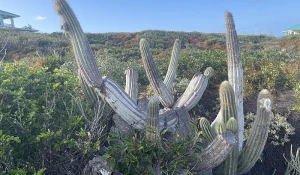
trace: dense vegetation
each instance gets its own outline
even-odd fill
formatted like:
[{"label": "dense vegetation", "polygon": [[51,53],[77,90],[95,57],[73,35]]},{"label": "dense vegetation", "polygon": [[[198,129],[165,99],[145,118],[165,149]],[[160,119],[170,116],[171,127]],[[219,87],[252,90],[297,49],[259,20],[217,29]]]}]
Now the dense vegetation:
[{"label": "dense vegetation", "polygon": [[[73,55],[69,42],[62,33],[43,34],[18,32],[5,30],[0,30],[0,41],[0,56],[3,60],[0,75],[0,97],[1,101],[0,114],[0,170],[4,173],[16,174],[35,173],[44,171],[48,174],[79,174],[90,159],[100,151],[100,138],[90,138],[91,131],[100,132],[93,124],[98,116],[93,109],[87,108],[77,77]],[[163,75],[166,71],[173,43],[176,38],[181,39],[183,49],[180,56],[177,77],[177,85],[172,88],[177,97],[182,93],[194,72],[202,72],[209,66],[214,68],[216,73],[209,82],[209,86],[199,104],[192,112],[192,118],[197,119],[200,115],[213,119],[219,109],[218,102],[218,86],[227,76],[227,68],[225,46],[225,36],[221,34],[208,34],[197,32],[144,31],[136,33],[119,33],[87,34],[88,38],[95,53],[98,65],[104,75],[109,75],[120,84],[124,85],[125,79],[124,71],[128,68],[135,68],[139,74],[139,80],[140,96],[148,96],[153,93],[149,87],[145,73],[140,63],[140,52],[138,46],[139,38],[146,38],[150,43],[152,52]],[[275,103],[274,110],[275,116],[272,122],[270,137],[260,163],[250,172],[259,171],[271,175],[276,168],[276,173],[282,174],[286,168],[286,162],[282,154],[289,152],[278,151],[289,147],[291,143],[296,147],[300,146],[300,140],[290,140],[295,132],[300,135],[300,127],[295,124],[299,122],[300,100],[300,37],[294,36],[289,36],[278,39],[272,36],[260,35],[243,35],[239,36],[243,61],[245,90],[244,97],[246,104],[253,104],[259,90],[265,88],[271,90]],[[286,102],[283,106],[280,102],[281,93],[289,92],[287,98],[296,98],[295,103]],[[245,108],[245,113],[254,112],[255,106],[249,105]],[[275,149],[277,155],[272,157],[276,162],[269,165],[270,155]],[[253,118],[253,114],[247,115],[248,124]],[[259,166],[269,166],[263,170]]]}]

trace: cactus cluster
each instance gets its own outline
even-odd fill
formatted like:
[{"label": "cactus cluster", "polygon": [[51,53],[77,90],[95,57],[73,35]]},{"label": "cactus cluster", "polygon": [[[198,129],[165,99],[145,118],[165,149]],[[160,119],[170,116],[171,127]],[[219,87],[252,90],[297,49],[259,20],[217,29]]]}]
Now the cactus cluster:
[{"label": "cactus cluster", "polygon": [[[180,50],[180,40],[175,40],[171,59],[167,73],[164,80],[157,68],[153,59],[148,42],[144,39],[140,39],[140,49],[143,62],[149,82],[155,93],[155,95],[149,99],[137,99],[137,74],[131,70],[126,71],[126,85],[124,90],[114,81],[108,77],[102,76],[97,66],[86,36],[83,32],[75,15],[66,0],[54,0],[57,13],[62,19],[62,28],[72,44],[80,78],[82,88],[91,106],[98,106],[102,104],[98,101],[105,101],[110,107],[106,109],[108,111],[113,110],[129,126],[135,129],[142,130],[146,130],[146,138],[151,140],[160,138],[160,131],[165,130],[172,134],[178,134],[181,138],[187,135],[193,136],[195,133],[190,124],[191,119],[188,111],[192,109],[198,102],[202,96],[207,86],[209,78],[213,76],[214,70],[210,67],[205,70],[204,74],[196,73],[182,95],[176,102],[170,89],[175,78]],[[239,174],[246,173],[254,165],[264,146],[270,122],[270,113],[271,107],[270,94],[267,90],[263,90],[258,97],[258,114],[250,133],[249,138],[243,150],[239,151],[243,141],[243,108],[242,93],[243,75],[238,40],[234,25],[233,19],[231,14],[227,11],[226,16],[226,23],[227,29],[226,40],[228,51],[228,80],[222,83],[220,89],[221,109],[216,119],[211,126],[206,118],[199,119],[199,125],[206,137],[204,141],[206,145],[206,147],[201,154],[202,162],[198,159],[192,159],[187,162],[193,167],[193,172],[204,172],[220,165],[218,169],[224,174]],[[110,128],[113,117],[108,115],[103,118],[103,126]],[[164,109],[159,109],[159,103],[163,105]]]}]

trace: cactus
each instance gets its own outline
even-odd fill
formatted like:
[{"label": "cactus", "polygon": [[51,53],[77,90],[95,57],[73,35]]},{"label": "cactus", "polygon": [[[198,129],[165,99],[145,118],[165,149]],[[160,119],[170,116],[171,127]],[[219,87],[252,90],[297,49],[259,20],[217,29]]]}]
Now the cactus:
[{"label": "cactus", "polygon": [[239,41],[238,38],[235,28],[233,17],[231,13],[227,11],[225,14],[226,28],[226,41],[228,62],[228,80],[229,82],[232,86],[235,93],[235,100],[237,113],[238,129],[239,150],[241,150],[243,145],[244,120],[243,107],[243,72],[242,63],[240,55]]},{"label": "cactus", "polygon": [[175,81],[177,68],[178,62],[178,60],[180,53],[181,44],[179,39],[176,39],[173,46],[171,58],[167,73],[164,80],[164,83],[168,89],[171,89],[174,79]]},{"label": "cactus", "polygon": [[242,174],[246,173],[252,168],[262,152],[267,139],[268,134],[270,125],[271,115],[271,106],[272,108],[271,100],[271,95],[268,90],[264,89],[259,93],[257,101],[257,115],[252,125],[252,127],[249,132],[249,137],[241,153],[240,152],[238,167],[238,173]]},{"label": "cactus", "polygon": [[174,98],[170,91],[170,89],[168,89],[166,85],[163,81],[159,72],[152,57],[152,56],[148,42],[144,39],[142,38],[140,41],[140,49],[144,66],[146,71],[146,74],[149,80],[151,85],[159,99],[162,104],[166,107],[170,107],[172,106],[174,102]]},{"label": "cactus", "polygon": [[[231,122],[232,125],[232,122],[228,120],[232,117],[235,121],[237,118],[237,113],[235,99],[234,92],[232,87],[229,83],[228,81],[225,81],[221,83],[220,90],[220,103],[221,109],[222,123],[226,123]],[[227,175],[237,174],[236,173],[237,165],[239,150],[238,145],[235,145],[232,152],[231,153],[223,163],[221,166],[223,170],[222,174]],[[239,128],[236,126],[235,126],[235,127]]]},{"label": "cactus", "polygon": [[226,126],[226,128],[234,133],[236,133],[238,130],[238,124],[235,118],[233,117],[232,117],[227,121]]},{"label": "cactus", "polygon": [[198,120],[200,121],[198,122],[200,130],[202,130],[204,135],[204,139],[206,139],[208,143],[211,143],[214,139],[216,137],[215,132],[213,132],[209,122],[206,118],[202,117]]},{"label": "cactus", "polygon": [[129,69],[125,71],[126,79],[125,92],[133,99],[136,104],[137,102],[138,92],[138,88],[137,84],[138,76],[137,72],[131,69]]},{"label": "cactus", "polygon": [[208,79],[213,76],[214,72],[214,70],[210,67],[209,67],[205,70],[204,75],[198,73],[194,75],[188,86],[184,92],[174,105],[174,107],[178,108],[183,106],[187,108],[189,110],[193,108],[198,102],[201,98],[206,88],[208,83]]},{"label": "cactus", "polygon": [[[174,44],[172,55],[167,75],[164,81],[163,81],[152,57],[150,50],[149,45],[145,39],[141,39],[140,44],[140,49],[143,60],[144,67],[151,86],[154,90],[155,94],[154,98],[150,100],[147,111],[139,107],[137,98],[136,77],[132,74],[128,73],[128,79],[126,83],[125,91],[116,83],[108,77],[103,77],[98,69],[88,41],[80,26],[76,17],[66,0],[54,0],[57,13],[62,19],[62,28],[72,44],[83,90],[86,95],[88,101],[92,104],[99,105],[94,103],[96,99],[100,99],[108,103],[113,110],[129,125],[136,129],[142,130],[149,126],[155,128],[157,134],[163,129],[166,129],[181,136],[195,134],[191,128],[189,110],[193,108],[198,102],[207,86],[209,78],[213,75],[213,69],[209,68],[202,74],[196,73],[189,84],[182,96],[175,103],[170,88],[176,75],[176,71],[180,46],[180,41],[176,40]],[[193,172],[202,172],[214,168],[226,159],[230,155],[236,144],[237,138],[232,131],[237,128],[239,134],[238,138],[240,143],[242,140],[240,134],[242,130],[241,122],[243,122],[242,116],[239,111],[243,108],[239,106],[243,91],[238,88],[242,86],[242,70],[237,38],[231,14],[227,12],[227,28],[229,28],[227,36],[227,43],[228,49],[229,83],[225,83],[228,88],[232,82],[233,89],[225,92],[223,97],[231,97],[228,99],[220,100],[229,105],[223,107],[216,121],[220,120],[225,122],[221,124],[217,122],[217,130],[218,135],[211,134],[210,143],[202,152],[202,162],[197,159],[193,159],[189,160],[189,164],[193,165]],[[239,161],[248,163],[238,163],[238,172],[243,173],[247,171],[253,166],[263,147],[268,128],[260,128],[255,131],[251,131],[249,140],[240,156]],[[257,128],[261,125],[267,126],[267,122],[270,117],[269,113],[265,111],[268,108],[259,108],[258,114],[264,119],[257,119]],[[265,91],[261,94],[268,94],[257,101],[263,106],[267,106],[270,102],[269,93]],[[235,128],[234,123],[228,118],[237,116],[238,127]],[[254,140],[262,133],[264,136],[259,143]],[[155,98],[165,107],[158,112],[158,102]],[[152,135],[148,133],[148,139],[158,138],[157,135]],[[105,120],[113,120],[109,116]],[[232,92],[234,92],[236,98],[233,98]],[[226,120],[230,120],[225,127]],[[238,65],[237,69],[232,65]],[[206,131],[212,132],[211,128]],[[249,157],[249,162],[242,160],[247,160]],[[226,126],[230,128],[227,131]],[[236,102],[237,106],[233,104]]]},{"label": "cactus", "polygon": [[148,102],[147,117],[147,122],[146,135],[146,139],[151,140],[153,140],[159,138],[159,103],[154,99],[150,99],[149,104]]},{"label": "cactus", "polygon": [[216,128],[216,132],[218,135],[222,135],[225,134],[226,130],[225,124],[223,122],[219,122],[218,124],[217,122]]}]

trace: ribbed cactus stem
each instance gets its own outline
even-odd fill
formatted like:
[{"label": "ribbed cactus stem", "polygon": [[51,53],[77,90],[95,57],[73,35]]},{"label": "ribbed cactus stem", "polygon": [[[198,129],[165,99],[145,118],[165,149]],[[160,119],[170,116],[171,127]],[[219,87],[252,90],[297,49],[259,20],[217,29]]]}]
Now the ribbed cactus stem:
[{"label": "ribbed cactus stem", "polygon": [[232,14],[230,12],[226,12],[225,16],[226,24],[226,39],[228,66],[228,78],[229,82],[232,86],[235,94],[235,103],[236,101],[238,128],[239,150],[243,149],[242,148],[243,142],[244,123],[243,102],[243,76],[242,59],[241,61],[239,42]]},{"label": "ribbed cactus stem", "polygon": [[223,135],[226,131],[226,127],[225,123],[221,122],[220,122],[216,124],[216,133],[219,135]]},{"label": "ribbed cactus stem", "polygon": [[220,86],[219,92],[220,96],[220,102],[222,118],[222,122],[227,123],[230,117],[237,119],[237,113],[235,99],[234,92],[232,87],[229,83],[228,81],[223,81]]},{"label": "ribbed cactus stem", "polygon": [[209,122],[205,117],[202,117],[200,118],[198,123],[201,130],[204,134],[205,141],[206,139],[208,143],[211,143],[215,138],[216,137],[215,132],[213,132]]},{"label": "ribbed cactus stem", "polygon": [[[220,103],[221,109],[222,122],[226,123],[227,126],[228,122],[232,122],[233,121],[229,121],[232,117],[236,122],[237,116],[237,112],[236,108],[234,92],[232,87],[228,81],[225,81],[221,83],[219,92],[220,94]],[[222,174],[227,175],[237,174],[236,173],[237,165],[239,149],[238,150],[238,145],[235,145],[232,152],[225,161],[222,166],[223,166]],[[238,126],[235,127],[238,129]]]},{"label": "ribbed cactus stem", "polygon": [[108,103],[117,114],[130,125],[137,129],[144,129],[146,126],[146,112],[139,108],[139,107],[119,85],[114,81],[108,77],[103,77],[103,84],[101,89],[97,88],[95,88],[95,92]]},{"label": "ribbed cactus stem", "polygon": [[62,28],[70,40],[72,44],[76,60],[78,67],[82,73],[83,78],[89,86],[94,87],[100,87],[102,84],[102,77],[100,72],[98,69],[92,50],[88,42],[88,40],[81,27],[74,13],[66,1],[67,0],[53,0],[56,8],[56,12],[61,16],[62,20]]},{"label": "ribbed cactus stem", "polygon": [[214,69],[212,67],[208,67],[204,72],[204,75],[209,78],[211,78],[214,74]]},{"label": "ribbed cactus stem", "polygon": [[227,156],[231,153],[233,146],[237,143],[236,136],[230,131],[228,131],[218,135],[216,137],[211,144],[210,144],[204,149],[200,155],[202,160],[196,159],[195,158],[187,161],[191,163],[192,171],[197,172],[204,172],[213,168],[217,166],[225,160]]},{"label": "ribbed cactus stem", "polygon": [[226,126],[227,130],[229,130],[233,132],[234,133],[236,133],[238,130],[238,124],[235,118],[233,117],[232,117],[227,121]]},{"label": "ribbed cactus stem", "polygon": [[125,88],[125,92],[132,98],[135,103],[137,103],[138,91],[138,87],[137,83],[138,79],[138,75],[136,71],[131,69],[127,69],[129,70],[125,70],[126,80]]},{"label": "ribbed cactus stem", "polygon": [[167,107],[171,107],[172,106],[174,102],[174,98],[172,94],[165,84],[164,83],[155,63],[152,56],[148,42],[144,39],[142,38],[140,41],[140,49],[146,74],[150,82],[151,87],[153,88],[155,93],[158,97],[163,106]]},{"label": "ribbed cactus stem", "polygon": [[249,136],[244,147],[241,152],[239,157],[238,168],[238,173],[241,174],[247,173],[254,165],[262,152],[266,142],[269,130],[271,117],[271,107],[272,109],[271,95],[269,91],[265,89],[259,93],[257,103],[257,114],[255,119],[249,132]]},{"label": "ribbed cactus stem", "polygon": [[95,92],[93,87],[89,87],[82,77],[81,72],[82,71],[78,71],[80,83],[81,87],[86,99],[88,102],[92,107],[96,105],[97,99],[97,94]]},{"label": "ribbed cactus stem", "polygon": [[159,102],[158,104],[157,100],[151,98],[148,104],[147,113],[147,122],[146,135],[146,139],[149,140],[153,140],[159,138]]},{"label": "ribbed cactus stem", "polygon": [[171,58],[168,69],[167,73],[164,80],[164,83],[168,89],[171,89],[173,83],[175,79],[176,75],[177,68],[178,64],[179,55],[180,55],[181,44],[179,39],[176,39],[174,43],[172,51]]},{"label": "ribbed cactus stem", "polygon": [[210,67],[206,69],[205,72],[206,75],[198,74],[200,73],[195,74],[185,91],[181,96],[176,102],[174,106],[175,107],[180,107],[184,106],[188,109],[186,110],[190,110],[198,103],[202,96],[208,84],[209,77],[213,76],[213,69]]}]

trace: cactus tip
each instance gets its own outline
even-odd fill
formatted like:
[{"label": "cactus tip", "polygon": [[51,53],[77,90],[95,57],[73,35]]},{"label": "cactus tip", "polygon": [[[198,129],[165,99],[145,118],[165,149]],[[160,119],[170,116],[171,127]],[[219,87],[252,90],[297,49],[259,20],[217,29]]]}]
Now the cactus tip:
[{"label": "cactus tip", "polygon": [[226,127],[227,129],[235,133],[236,133],[238,129],[238,125],[237,120],[233,117],[231,117],[227,122]]},{"label": "cactus tip", "polygon": [[211,78],[214,74],[214,69],[212,67],[208,67],[204,72],[205,73],[203,74],[209,78]]},{"label": "cactus tip", "polygon": [[220,135],[221,135],[225,134],[226,130],[225,124],[223,122],[219,122],[218,124],[217,122],[216,129],[216,133]]}]

